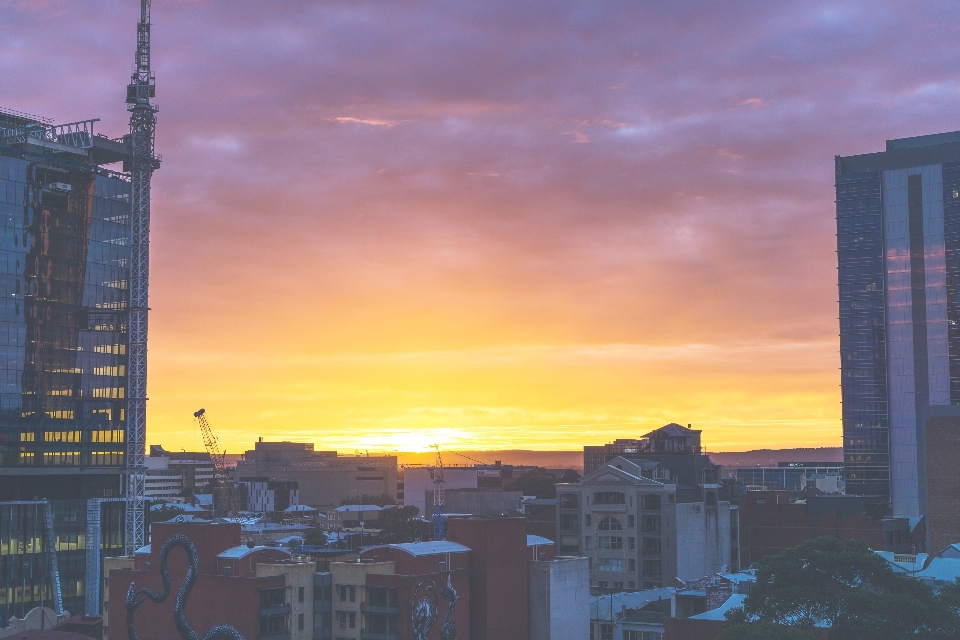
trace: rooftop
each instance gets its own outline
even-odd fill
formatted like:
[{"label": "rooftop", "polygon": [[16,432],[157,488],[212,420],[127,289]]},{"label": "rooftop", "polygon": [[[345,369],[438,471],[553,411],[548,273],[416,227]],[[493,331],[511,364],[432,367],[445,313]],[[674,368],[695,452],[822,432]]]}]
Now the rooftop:
[{"label": "rooftop", "polygon": [[527,534],[527,547],[538,546],[551,546],[555,543],[553,541],[541,536]]},{"label": "rooftop", "polygon": [[438,555],[450,553],[461,553],[471,551],[468,547],[458,543],[450,541],[443,540],[415,543],[401,543],[385,545],[386,547],[398,549],[406,552],[414,556],[421,556]]},{"label": "rooftop", "polygon": [[268,550],[278,551],[290,555],[287,551],[276,547],[260,546],[249,547],[245,545],[240,545],[226,550],[218,554],[218,558],[231,559],[239,559],[257,551]]},{"label": "rooftop", "polygon": [[690,619],[726,621],[725,615],[729,610],[742,607],[747,594],[733,594],[719,607],[696,615],[690,616]]}]

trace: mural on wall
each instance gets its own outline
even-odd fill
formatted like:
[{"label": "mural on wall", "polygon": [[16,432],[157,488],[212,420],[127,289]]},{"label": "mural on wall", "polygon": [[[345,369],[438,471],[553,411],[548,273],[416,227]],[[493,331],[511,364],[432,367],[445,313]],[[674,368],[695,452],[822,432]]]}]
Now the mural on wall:
[{"label": "mural on wall", "polygon": [[184,549],[188,557],[188,568],[186,576],[177,593],[174,602],[174,621],[182,640],[245,640],[244,636],[234,627],[227,625],[216,625],[206,632],[201,638],[188,623],[184,611],[184,606],[198,576],[199,571],[198,554],[195,546],[190,538],[182,534],[177,534],[167,539],[161,548],[159,555],[159,566],[163,587],[160,593],[155,593],[145,588],[137,590],[135,582],[131,582],[126,596],[126,615],[129,640],[139,640],[134,625],[134,616],[137,609],[147,598],[156,603],[163,603],[170,594],[171,586],[167,562],[171,550],[176,547]]},{"label": "mural on wall", "polygon": [[[414,591],[414,595],[411,605],[411,619],[413,635],[413,640],[428,640],[428,636],[439,616],[439,601],[437,583],[433,580],[427,579],[419,583]],[[438,591],[448,602],[445,618],[440,630],[440,640],[457,640],[457,629],[454,617],[454,610],[457,602],[463,599],[457,593],[452,584],[452,574],[448,572],[445,586],[441,584]]]},{"label": "mural on wall", "polygon": [[455,640],[457,636],[457,629],[453,615],[455,606],[458,601],[462,599],[453,588],[450,573],[448,573],[446,586],[440,586],[441,593],[449,603],[446,614],[444,623],[441,628],[440,634],[441,640]]}]

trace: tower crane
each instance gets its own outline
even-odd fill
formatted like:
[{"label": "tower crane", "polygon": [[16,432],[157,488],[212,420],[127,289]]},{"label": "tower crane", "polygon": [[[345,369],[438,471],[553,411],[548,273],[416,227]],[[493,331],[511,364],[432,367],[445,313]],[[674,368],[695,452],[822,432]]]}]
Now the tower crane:
[{"label": "tower crane", "polygon": [[444,488],[443,465],[440,447],[438,444],[430,447],[436,449],[436,456],[433,476],[434,484],[434,509],[433,536],[434,540],[441,540],[445,539],[446,527],[446,523],[444,515]]},{"label": "tower crane", "polygon": [[131,170],[131,221],[132,233],[129,281],[128,370],[127,444],[126,449],[127,481],[125,527],[125,547],[128,556],[145,543],[144,508],[145,475],[147,340],[150,209],[150,195],[152,175],[159,166],[159,158],[155,156],[154,149],[157,106],[150,101],[155,95],[155,79],[150,62],[151,0],[141,0],[139,21],[137,27],[137,47],[131,81],[127,88],[126,103],[130,116],[126,166]]},{"label": "tower crane", "polygon": [[206,418],[205,409],[201,408],[193,414],[200,426],[204,445],[214,465],[215,482],[221,487],[226,517],[237,517],[238,510],[234,494],[228,483],[228,475],[226,471],[225,459],[226,451],[221,449],[215,434]]}]

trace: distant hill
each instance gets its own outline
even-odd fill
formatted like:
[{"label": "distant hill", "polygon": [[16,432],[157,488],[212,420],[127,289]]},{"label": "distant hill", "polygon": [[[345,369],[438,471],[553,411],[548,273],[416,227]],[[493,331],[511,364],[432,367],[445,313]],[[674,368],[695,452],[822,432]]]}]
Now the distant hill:
[{"label": "distant hill", "polygon": [[[563,469],[570,468],[582,470],[583,460],[582,451],[543,451],[521,450],[500,450],[496,451],[442,451],[445,465],[470,466],[476,461],[491,464],[498,460],[504,464],[525,465],[535,465],[553,469]],[[761,449],[742,452],[709,452],[711,460],[726,467],[741,466],[775,466],[780,462],[819,462],[840,463],[843,459],[841,446],[821,448]],[[435,452],[424,453],[397,453],[400,464],[433,464]]]},{"label": "distant hill", "polygon": [[843,459],[843,449],[839,447],[827,447],[825,448],[759,449],[744,452],[714,453],[709,453],[711,460],[726,467],[743,466],[775,466],[780,462],[818,462],[841,463]]}]

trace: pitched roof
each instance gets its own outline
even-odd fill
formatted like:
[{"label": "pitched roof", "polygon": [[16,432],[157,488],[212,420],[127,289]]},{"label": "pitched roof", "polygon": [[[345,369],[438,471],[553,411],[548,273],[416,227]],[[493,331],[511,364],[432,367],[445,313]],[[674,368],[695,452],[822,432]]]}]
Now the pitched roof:
[{"label": "pitched roof", "polygon": [[649,438],[658,435],[672,437],[688,436],[697,433],[695,430],[689,429],[677,423],[670,423],[646,434],[642,437]]}]

